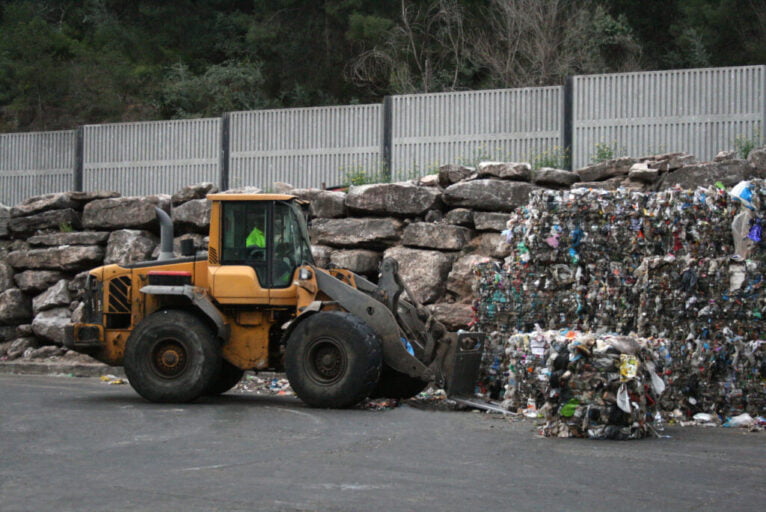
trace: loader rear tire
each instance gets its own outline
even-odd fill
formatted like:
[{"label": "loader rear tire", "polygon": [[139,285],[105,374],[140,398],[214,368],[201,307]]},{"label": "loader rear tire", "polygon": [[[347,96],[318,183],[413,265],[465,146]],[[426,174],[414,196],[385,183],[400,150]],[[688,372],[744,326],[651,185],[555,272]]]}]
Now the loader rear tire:
[{"label": "loader rear tire", "polygon": [[384,363],[379,382],[370,396],[373,398],[382,398],[405,399],[411,398],[415,396],[426,388],[428,383],[420,379],[411,377],[395,370]]},{"label": "loader rear tire", "polygon": [[244,371],[225,360],[223,360],[220,372],[217,377],[213,379],[210,388],[206,390],[205,394],[212,396],[223,394],[238,384],[244,374]]},{"label": "loader rear tire", "polygon": [[177,310],[162,310],[145,318],[133,332],[127,342],[124,359],[125,372],[132,387],[144,398],[153,402],[189,402],[195,400],[210,388],[214,380],[220,373],[222,359],[213,331],[199,318],[188,312]]},{"label": "loader rear tire", "polygon": [[291,386],[299,398],[310,406],[325,408],[345,408],[353,406],[368,397],[378,382],[382,364],[382,350],[380,340],[373,330],[359,318],[347,312],[319,312],[302,321],[291,334],[286,344],[285,365],[286,373]]}]

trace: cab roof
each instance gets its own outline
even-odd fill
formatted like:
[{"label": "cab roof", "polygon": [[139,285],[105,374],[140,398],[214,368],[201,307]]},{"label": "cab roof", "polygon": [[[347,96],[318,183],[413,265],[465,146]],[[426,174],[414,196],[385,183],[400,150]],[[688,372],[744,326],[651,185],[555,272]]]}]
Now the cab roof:
[{"label": "cab roof", "polygon": [[206,196],[208,200],[215,201],[287,201],[296,199],[296,196],[285,194],[261,194],[243,193],[241,194],[237,193],[233,194],[223,193],[216,193],[214,194],[209,194]]}]

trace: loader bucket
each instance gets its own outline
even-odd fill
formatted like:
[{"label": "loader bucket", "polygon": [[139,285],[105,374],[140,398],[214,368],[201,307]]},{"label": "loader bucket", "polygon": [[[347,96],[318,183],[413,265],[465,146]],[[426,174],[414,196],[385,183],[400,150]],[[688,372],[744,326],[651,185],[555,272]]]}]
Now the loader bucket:
[{"label": "loader bucket", "polygon": [[450,397],[465,396],[473,396],[478,377],[484,349],[485,334],[480,332],[459,332],[454,344],[447,356],[445,390]]}]

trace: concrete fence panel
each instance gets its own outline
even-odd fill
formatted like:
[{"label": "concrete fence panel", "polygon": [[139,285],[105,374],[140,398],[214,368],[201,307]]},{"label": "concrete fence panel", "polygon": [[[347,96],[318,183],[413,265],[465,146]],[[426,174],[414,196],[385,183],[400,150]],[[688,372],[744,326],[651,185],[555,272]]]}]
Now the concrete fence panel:
[{"label": "concrete fence panel", "polygon": [[73,186],[73,175],[75,163],[75,130],[29,133],[0,134],[0,203],[11,206],[28,197],[41,194],[71,190]]},{"label": "concrete fence panel", "polygon": [[582,167],[592,161],[599,143],[609,148],[617,155],[641,156],[652,153],[683,151],[694,154],[699,160],[710,160],[719,150],[734,149],[736,138],[752,139],[763,133],[763,125],[766,112],[766,66],[748,66],[744,67],[680,70],[602,75],[576,76],[573,81],[573,168]]},{"label": "concrete fence panel", "polygon": [[83,189],[88,190],[115,190],[126,196],[162,193],[171,194],[186,185],[207,181],[218,184],[221,118],[216,118],[190,120],[90,125],[83,127]]},{"label": "concrete fence panel", "polygon": [[393,96],[392,101],[392,172],[394,179],[403,179],[412,174],[430,171],[449,163],[473,164],[480,160],[528,161],[562,147],[563,101],[563,86],[547,87]]},{"label": "concrete fence panel", "polygon": [[299,188],[324,186],[330,187],[343,184],[350,173],[358,172],[375,173],[379,170],[382,131],[381,104],[322,107],[236,112],[230,114],[229,171],[229,183],[231,187],[256,186],[269,191],[275,182],[285,182]]}]

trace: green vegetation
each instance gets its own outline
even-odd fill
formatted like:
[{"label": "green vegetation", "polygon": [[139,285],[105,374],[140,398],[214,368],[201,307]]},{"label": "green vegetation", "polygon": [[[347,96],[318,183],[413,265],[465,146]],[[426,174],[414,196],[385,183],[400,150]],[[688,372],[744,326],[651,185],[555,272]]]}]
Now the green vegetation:
[{"label": "green vegetation", "polygon": [[561,85],[566,75],[727,65],[761,64],[766,61],[766,12],[762,1],[750,0],[392,0],[310,0],[138,0],[127,2],[112,0],[0,0],[0,132],[69,129],[81,124],[211,116],[235,110],[379,102],[384,95],[551,85]]},{"label": "green vegetation", "polygon": [[356,186],[368,184],[386,183],[390,181],[390,174],[383,172],[382,168],[375,171],[370,171],[360,167],[354,167],[346,169],[342,168],[341,170],[344,176],[344,186]]},{"label": "green vegetation", "polygon": [[591,159],[592,163],[599,163],[605,161],[611,160],[617,157],[621,154],[625,154],[627,152],[625,148],[618,149],[618,145],[617,141],[613,141],[611,144],[607,143],[597,143],[595,146],[595,152]]},{"label": "green vegetation", "polygon": [[69,233],[74,231],[74,230],[73,226],[69,223],[65,222],[63,222],[59,224],[59,231],[63,233]]},{"label": "green vegetation", "polygon": [[752,150],[763,145],[763,140],[760,129],[756,129],[752,136],[748,137],[743,135],[737,136],[734,140],[734,144],[735,150],[739,157],[746,160]]},{"label": "green vegetation", "polygon": [[571,161],[571,156],[568,149],[559,146],[555,146],[550,149],[543,151],[532,156],[531,161],[532,168],[536,170],[547,167],[558,169],[569,169]]}]

